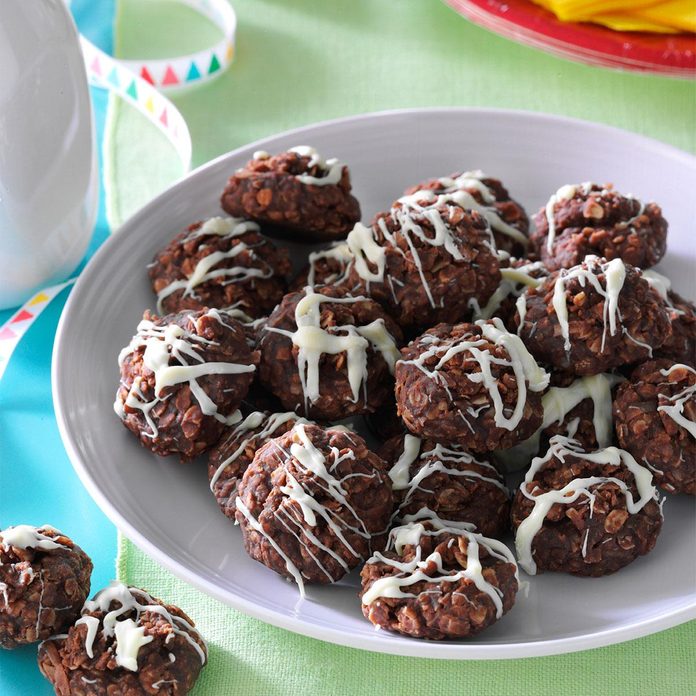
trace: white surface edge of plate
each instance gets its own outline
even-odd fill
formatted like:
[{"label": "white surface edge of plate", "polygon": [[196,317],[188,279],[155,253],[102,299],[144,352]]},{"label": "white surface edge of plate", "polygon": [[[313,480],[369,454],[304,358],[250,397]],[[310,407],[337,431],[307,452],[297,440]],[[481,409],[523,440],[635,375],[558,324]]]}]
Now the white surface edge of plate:
[{"label": "white surface edge of plate", "polygon": [[[696,154],[691,154],[677,147],[651,137],[604,123],[540,111],[489,107],[469,107],[446,106],[442,107],[423,107],[383,110],[372,112],[363,112],[352,115],[329,119],[275,133],[224,153],[206,162],[179,178],[124,222],[121,226],[132,225],[145,208],[151,205],[196,174],[214,166],[228,158],[250,149],[262,149],[263,145],[279,138],[302,134],[305,130],[336,126],[344,123],[376,118],[385,118],[434,113],[475,113],[483,115],[513,115],[523,118],[531,118],[537,120],[546,120],[553,123],[564,122],[570,125],[574,124],[604,132],[612,132],[618,136],[641,140],[644,146],[649,146],[653,149],[667,153],[696,169]],[[93,258],[103,250],[108,240],[97,250]],[[111,237],[119,231],[115,230]]]},{"label": "white surface edge of plate", "polygon": [[[463,642],[455,644],[404,638],[397,640],[391,635],[382,638],[377,630],[367,646],[359,636],[354,637],[344,631],[306,623],[297,618],[284,616],[217,587],[169,557],[134,528],[116,509],[96,485],[86,467],[71,435],[58,397],[62,389],[56,358],[64,340],[64,327],[83,286],[88,285],[90,275],[98,269],[101,258],[107,256],[118,234],[117,230],[98,250],[82,272],[66,303],[57,328],[53,351],[51,376],[54,407],[60,435],[71,462],[82,483],[100,508],[124,535],[154,560],[188,583],[237,610],[268,623],[303,635],[349,647],[398,655],[442,659],[509,659],[559,654],[595,648],[641,637],[669,628],[696,618],[696,596],[673,611],[635,624],[565,638],[501,644],[480,644]],[[400,109],[367,113],[323,121],[275,134],[235,149],[204,164],[176,181],[128,219],[121,227],[131,227],[163,198],[172,195],[192,177],[246,151],[261,149],[265,143],[313,130],[365,119],[415,116],[441,112],[486,115],[505,115],[578,125],[601,132],[612,132],[617,136],[642,141],[643,146],[677,159],[696,172],[696,157],[677,148],[646,136],[596,122],[533,111],[458,107]]]}]

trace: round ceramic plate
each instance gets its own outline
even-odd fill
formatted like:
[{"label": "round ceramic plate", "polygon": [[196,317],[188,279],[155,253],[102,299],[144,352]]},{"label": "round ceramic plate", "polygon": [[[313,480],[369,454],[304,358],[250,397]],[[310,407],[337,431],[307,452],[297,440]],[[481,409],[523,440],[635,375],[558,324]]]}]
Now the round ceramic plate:
[{"label": "round ceramic plate", "polygon": [[307,600],[301,602],[296,587],[245,556],[239,531],[219,510],[208,488],[205,465],[158,458],[144,450],[113,414],[112,405],[118,380],[117,354],[128,342],[145,308],[154,306],[145,266],[169,239],[193,221],[220,213],[219,196],[228,176],[247,161],[255,150],[281,151],[297,144],[312,144],[327,156],[336,156],[348,163],[365,221],[384,208],[410,184],[460,169],[480,168],[502,180],[529,211],[535,211],[563,183],[589,180],[614,183],[621,190],[661,202],[670,225],[669,252],[660,269],[669,274],[679,292],[693,298],[696,252],[693,243],[696,214],[696,160],[683,152],[640,136],[591,123],[531,113],[490,110],[445,109],[378,113],[319,124],[269,138],[225,155],[190,174],[148,204],[103,245],[79,278],[62,316],[54,351],[53,390],[57,417],[63,441],[80,478],[99,505],[125,535],[157,561],[203,591],[240,610],[268,622],[316,638],[375,651],[442,658],[507,658],[567,652],[620,641],[663,629],[696,616],[694,537],[696,518],[693,498],[670,496],[665,505],[665,525],[655,550],[615,575],[595,580],[552,574],[531,578],[528,593],[520,592],[515,609],[473,641],[423,642],[375,630],[361,615],[355,574],[334,586],[309,588]]},{"label": "round ceramic plate", "polygon": [[547,9],[527,0],[444,0],[452,8],[474,23],[509,39],[543,50],[559,57],[582,62],[591,65],[691,79],[696,75],[696,38],[691,33],[671,34],[617,31],[596,24],[581,22],[563,22]]}]

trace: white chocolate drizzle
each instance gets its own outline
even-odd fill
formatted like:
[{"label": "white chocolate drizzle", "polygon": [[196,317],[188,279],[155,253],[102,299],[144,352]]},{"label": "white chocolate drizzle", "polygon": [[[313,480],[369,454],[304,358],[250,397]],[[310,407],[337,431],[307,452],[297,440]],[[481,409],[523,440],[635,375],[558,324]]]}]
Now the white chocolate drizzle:
[{"label": "white chocolate drizzle", "polygon": [[[386,263],[385,250],[376,240],[373,230],[358,222],[348,236],[346,242],[355,260],[355,267],[358,274],[367,284],[368,289],[371,282],[379,283],[384,282]],[[394,239],[387,229],[389,237],[385,237],[395,249],[399,248],[394,244]],[[376,271],[373,272],[367,262],[376,267]]]},{"label": "white chocolate drizzle", "polygon": [[346,281],[350,272],[351,261],[353,260],[353,255],[346,241],[334,242],[330,247],[322,250],[311,252],[309,255],[309,267],[306,285],[313,288],[317,286],[316,277],[316,269],[318,264],[325,260],[333,260],[337,262],[339,266],[339,271],[330,274],[322,281],[321,285],[325,285],[340,284]]},{"label": "white chocolate drizzle", "polygon": [[[527,389],[533,392],[543,391],[548,385],[550,377],[548,373],[537,364],[519,337],[508,332],[500,319],[496,318],[488,321],[478,321],[474,324],[481,328],[482,335],[480,338],[472,334],[454,338],[441,339],[431,334],[424,334],[420,339],[422,343],[429,346],[416,358],[401,363],[414,365],[430,378],[445,389],[451,401],[455,401],[440,370],[455,356],[466,351],[480,366],[480,372],[473,372],[465,374],[470,381],[483,384],[489,393],[494,410],[494,422],[497,427],[513,430],[519,425],[526,405]],[[517,387],[517,400],[512,413],[507,413],[503,403],[499,382],[492,372],[492,365],[511,368],[515,376]],[[504,347],[509,356],[507,360],[494,357],[487,348],[488,342]],[[470,412],[466,415],[459,410],[460,417],[468,424],[467,416],[476,418],[479,412]],[[435,357],[437,361],[431,370],[425,363]]]},{"label": "white chocolate drizzle", "polygon": [[483,308],[474,305],[474,319],[490,319],[500,307],[503,300],[509,297],[519,297],[527,287],[538,287],[543,280],[535,278],[532,273],[541,272],[547,275],[544,264],[540,261],[526,263],[518,267],[500,268],[501,281],[498,287]]},{"label": "white chocolate drizzle", "polygon": [[668,302],[668,293],[672,288],[671,280],[667,277],[651,269],[642,270],[642,276],[657,293],[663,301]]},{"label": "white chocolate drizzle", "polygon": [[[561,201],[569,201],[577,194],[578,187],[574,185],[563,185],[549,199],[545,208],[545,213],[548,227],[547,242],[546,246],[548,253],[552,253],[556,233],[554,217],[554,209],[556,204]],[[586,194],[593,186],[592,182],[585,182],[579,186]]]},{"label": "white chocolate drizzle", "polygon": [[[98,593],[93,600],[86,601],[82,610],[83,615],[75,625],[86,624],[85,651],[90,658],[94,658],[94,641],[100,629],[105,638],[113,637],[115,644],[115,660],[117,665],[131,671],[138,671],[137,659],[141,647],[153,641],[153,636],[145,634],[145,628],[140,622],[141,615],[146,612],[157,613],[171,625],[172,635],[183,637],[199,655],[202,664],[206,663],[206,650],[191,636],[196,636],[205,646],[205,642],[200,634],[191,623],[184,618],[171,613],[163,606],[157,603],[148,593],[136,588],[130,588],[119,582],[112,582],[108,587]],[[105,615],[101,619],[89,615],[94,612],[101,612]],[[116,607],[111,609],[112,603],[117,603]]]},{"label": "white chocolate drizzle", "polygon": [[[274,513],[277,520],[297,541],[303,548],[303,555],[312,559],[319,570],[324,573],[329,581],[333,581],[331,574],[317,557],[309,544],[329,555],[347,572],[351,567],[342,557],[322,542],[313,531],[319,525],[326,526],[354,559],[360,560],[360,556],[345,536],[349,533],[370,541],[372,535],[351,505],[343,485],[347,479],[356,477],[373,478],[380,475],[378,471],[371,473],[353,473],[339,479],[334,476],[338,465],[345,460],[355,458],[354,452],[350,449],[342,454],[337,448],[332,446],[328,458],[315,446],[305,429],[305,423],[296,423],[291,432],[296,436],[288,452],[277,445],[275,454],[285,472],[286,484],[279,489],[283,494],[296,503],[297,507],[279,506]],[[272,537],[268,535],[244,503],[241,497],[236,497],[236,508],[246,519],[250,527],[266,539],[283,560],[288,571],[298,586],[301,596],[305,596],[303,573]],[[323,505],[313,497],[312,492],[293,476],[288,467],[290,460],[294,461],[292,467],[312,475],[312,482],[352,517],[353,523],[348,522],[345,514],[340,515],[331,507]]]},{"label": "white chocolate drizzle", "polygon": [[408,487],[410,479],[410,467],[419,457],[422,442],[421,438],[409,434],[405,434],[403,440],[403,450],[392,467],[390,468],[388,473],[394,490],[402,490]]},{"label": "white chocolate drizzle", "polygon": [[552,387],[542,396],[542,403],[544,415],[539,432],[556,423],[561,424],[572,409],[588,398],[593,401],[593,424],[597,441],[599,448],[605,448],[611,445],[613,420],[612,411],[612,388],[623,380],[621,376],[610,374],[599,374],[577,378],[568,387]]},{"label": "white chocolate drizzle", "polygon": [[[668,416],[679,426],[686,430],[692,437],[696,439],[696,422],[687,419],[684,415],[684,410],[687,402],[696,400],[696,381],[694,384],[686,387],[678,393],[670,397],[666,397],[671,403],[667,405],[661,405],[657,407],[658,412],[664,413]],[[696,375],[696,370],[684,364],[675,364],[671,368],[660,370],[660,374],[668,378],[673,370],[685,370]]]},{"label": "white chocolate drizzle", "polygon": [[[604,352],[606,344],[607,328],[610,336],[615,336],[619,330],[630,340],[649,349],[651,356],[652,348],[632,337],[621,323],[622,319],[619,306],[620,296],[626,277],[626,266],[620,257],[607,262],[594,255],[587,255],[582,264],[569,269],[561,269],[558,273],[554,286],[552,303],[560,328],[566,354],[571,350],[570,330],[566,292],[566,282],[576,279],[582,288],[589,284],[603,299],[602,315],[603,319],[603,328],[600,352]],[[600,279],[600,274],[604,274],[604,283]]]},{"label": "white chocolate drizzle", "polygon": [[[535,504],[532,511],[520,524],[515,535],[515,544],[520,566],[530,575],[536,574],[536,564],[533,557],[532,548],[533,541],[553,505],[558,504],[565,505],[573,503],[581,497],[586,497],[592,515],[595,497],[593,490],[608,483],[616,484],[625,498],[627,511],[631,514],[636,514],[651,500],[659,500],[659,494],[652,482],[653,476],[649,469],[639,464],[628,452],[612,446],[589,453],[585,453],[577,442],[567,437],[557,435],[551,439],[549,450],[544,457],[535,457],[520,487],[521,493]],[[633,476],[639,496],[638,500],[634,500],[633,494],[625,482],[613,476],[590,476],[575,478],[560,489],[534,495],[536,489],[530,491],[529,487],[539,470],[554,457],[564,463],[567,456],[602,465],[622,466],[628,469]],[[583,555],[587,550],[583,546]]]},{"label": "white chocolate drizzle", "polygon": [[6,551],[13,547],[24,550],[28,549],[47,550],[52,550],[69,547],[59,542],[54,538],[43,533],[42,530],[54,532],[57,536],[61,534],[58,530],[49,525],[44,525],[38,528],[30,525],[18,525],[9,527],[0,531],[1,547]]},{"label": "white chocolate drizzle", "polygon": [[[217,344],[175,324],[160,326],[149,320],[144,319],[139,323],[136,334],[119,355],[118,363],[121,368],[126,357],[144,346],[143,365],[155,374],[155,398],[147,402],[140,388],[141,378],[135,377],[124,403],[117,397],[113,409],[122,420],[125,416],[124,406],[141,410],[151,432],[142,434],[155,439],[158,434],[158,429],[150,414],[151,409],[169,396],[161,396],[163,389],[187,382],[203,414],[226,424],[236,423],[242,418],[238,411],[228,416],[219,413],[217,407],[197,381],[200,377],[216,374],[241,374],[255,371],[255,366],[228,362],[206,362],[198,350],[204,346]],[[209,310],[206,315],[224,325],[223,318],[219,310]],[[178,361],[178,365],[169,365],[172,359]]]},{"label": "white chocolate drizzle", "polygon": [[364,326],[349,325],[333,326],[326,330],[321,327],[321,307],[322,303],[337,304],[349,304],[365,300],[363,296],[334,298],[313,291],[311,287],[306,287],[304,297],[299,301],[295,310],[295,320],[297,328],[294,332],[267,326],[265,330],[287,336],[298,349],[297,364],[306,407],[320,398],[320,377],[319,362],[323,354],[337,355],[345,352],[347,374],[354,403],[359,400],[361,393],[367,394],[368,348],[381,355],[392,375],[400,354],[394,339],[387,329],[383,318],[379,318]]},{"label": "white chocolate drizzle", "polygon": [[177,679],[173,679],[169,680],[162,679],[153,683],[152,686],[155,690],[159,690],[163,685],[170,684],[177,684],[178,680]]},{"label": "white chocolate drizzle", "polygon": [[290,149],[289,152],[295,153],[301,157],[309,157],[309,162],[306,168],[318,167],[322,174],[321,176],[313,176],[305,174],[300,175],[296,175],[297,180],[306,185],[324,186],[325,185],[337,185],[341,180],[344,164],[336,158],[331,158],[324,160],[314,147],[306,146],[298,146]]},{"label": "white chocolate drizzle", "polygon": [[153,636],[145,636],[145,627],[137,625],[133,619],[129,618],[115,623],[114,630],[116,647],[115,651],[116,663],[128,670],[133,671],[138,671],[137,658],[140,648],[153,641]]},{"label": "white chocolate drizzle", "polygon": [[[273,437],[275,432],[283,425],[291,421],[306,423],[310,422],[292,412],[274,413],[270,415],[260,411],[254,411],[236,426],[218,446],[226,447],[230,443],[238,444],[236,448],[219,466],[210,481],[210,490],[214,491],[215,486],[226,467],[235,462],[238,457],[243,453],[252,440],[257,440],[260,444]],[[258,428],[262,428],[259,432],[255,433]]]},{"label": "white chocolate drizzle", "polygon": [[[414,516],[407,516],[408,522],[391,530],[386,550],[401,554],[406,545],[415,546],[415,553],[412,560],[405,562],[389,558],[378,551],[366,562],[386,564],[397,571],[394,575],[383,577],[374,581],[362,596],[362,604],[367,606],[382,598],[414,598],[418,596],[408,589],[420,582],[428,583],[427,593],[433,593],[432,585],[443,586],[448,583],[457,583],[462,580],[469,580],[481,591],[488,595],[495,607],[497,619],[503,615],[502,591],[487,581],[483,574],[483,567],[480,560],[480,549],[484,548],[491,556],[515,566],[515,575],[518,580],[517,566],[510,550],[501,542],[473,532],[471,525],[441,520],[429,510],[425,509]],[[436,537],[448,534],[467,537],[467,554],[466,567],[458,571],[447,570],[443,566],[443,560],[439,551],[434,551],[424,558],[420,541],[424,537]],[[426,574],[425,569],[434,564],[436,571],[433,575]],[[420,520],[426,521],[428,528]]]},{"label": "white chocolate drizzle", "polygon": [[[528,238],[520,230],[505,222],[500,216],[495,206],[497,199],[493,190],[483,183],[483,179],[488,178],[481,170],[466,171],[455,178],[449,177],[438,178],[443,190],[437,192],[442,196],[448,196],[455,193],[464,194],[459,197],[460,205],[469,210],[474,210],[483,216],[494,230],[507,236],[521,244],[526,248],[528,244]],[[421,190],[404,198],[421,198],[429,190]],[[479,193],[483,202],[482,204],[470,193],[472,189]]]},{"label": "white chocolate drizzle", "polygon": [[671,280],[665,276],[651,269],[642,271],[642,276],[657,293],[660,297],[672,315],[682,316],[687,312],[675,306],[669,295],[672,289]]},{"label": "white chocolate drizzle", "polygon": [[[158,293],[158,312],[163,313],[162,301],[176,291],[183,290],[182,297],[196,297],[195,288],[212,280],[221,279],[223,285],[244,282],[258,278],[271,278],[274,274],[274,270],[266,261],[255,253],[256,249],[269,243],[262,238],[257,244],[248,244],[241,240],[227,251],[216,251],[201,258],[188,278],[173,281]],[[205,221],[200,227],[189,234],[182,243],[204,236],[219,236],[227,241],[252,231],[257,233],[260,229],[257,223],[240,218],[228,217],[212,217]],[[229,262],[244,252],[249,252],[250,256],[259,263],[259,267],[230,266]]]}]

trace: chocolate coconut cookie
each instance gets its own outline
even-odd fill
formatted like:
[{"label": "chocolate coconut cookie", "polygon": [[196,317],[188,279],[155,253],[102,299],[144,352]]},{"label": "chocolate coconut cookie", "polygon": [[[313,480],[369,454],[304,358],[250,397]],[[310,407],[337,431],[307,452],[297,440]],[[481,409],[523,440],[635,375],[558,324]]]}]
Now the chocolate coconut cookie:
[{"label": "chocolate coconut cookie", "polygon": [[256,152],[249,162],[230,177],[221,199],[222,208],[232,216],[248,218],[263,224],[286,230],[285,234],[291,237],[316,241],[328,241],[344,238],[360,217],[360,204],[351,194],[351,185],[348,167],[335,158],[324,160],[313,147],[300,146],[273,156],[263,151]]},{"label": "chocolate coconut cookie", "polygon": [[347,240],[355,259],[350,276],[350,284],[364,286],[365,292],[382,304],[405,331],[423,329],[442,321],[454,323],[468,318],[475,304],[482,306],[486,304],[500,282],[499,261],[490,226],[482,215],[466,208],[468,194],[460,192],[439,196],[427,190],[398,200],[389,212],[377,215],[370,229],[358,223],[349,235]]},{"label": "chocolate coconut cookie", "polygon": [[53,686],[58,696],[142,696],[157,694],[164,696],[183,696],[189,693],[207,660],[207,646],[189,617],[177,607],[166,604],[137,588],[114,582],[84,605],[81,616],[70,628],[67,634],[56,636],[41,643],[38,656],[39,668]]},{"label": "chocolate coconut cookie", "polygon": [[671,324],[671,333],[666,340],[654,353],[654,358],[667,358],[676,363],[681,363],[696,367],[696,305],[682,297],[671,289],[671,281],[666,277],[652,270],[648,270],[642,274],[645,279],[661,297],[666,307]]},{"label": "chocolate coconut cookie", "polygon": [[551,197],[546,205],[534,217],[536,228],[531,237],[543,262],[552,271],[579,265],[587,255],[598,255],[608,260],[622,259],[626,264],[643,268],[648,268],[658,263],[666,251],[667,222],[662,216],[661,208],[655,203],[644,204],[636,198],[618,193],[609,185],[603,187],[591,182],[563,186]]},{"label": "chocolate coconut cookie", "polygon": [[392,375],[402,337],[399,328],[377,303],[369,298],[345,296],[335,288],[325,287],[315,292],[308,288],[303,292],[288,294],[269,318],[260,343],[261,359],[259,371],[261,383],[279,398],[285,408],[314,419],[332,421],[375,410],[388,399],[392,388]]},{"label": "chocolate coconut cookie", "polygon": [[72,540],[48,524],[38,528],[27,525],[16,525],[0,531],[0,648],[12,648],[37,641],[64,630],[75,620],[90,590],[91,560]]},{"label": "chocolate coconut cookie", "polygon": [[122,377],[113,408],[127,428],[137,436],[143,446],[161,456],[176,454],[184,461],[204,452],[217,442],[225,426],[241,418],[236,411],[246,394],[252,381],[258,356],[249,349],[243,328],[236,320],[217,310],[204,310],[157,317],[146,312],[131,343],[121,351],[118,361]]},{"label": "chocolate coconut cookie", "polygon": [[184,310],[198,310],[209,307],[222,309],[232,306],[255,318],[267,315],[283,297],[291,267],[288,250],[278,248],[260,234],[260,227],[255,223],[245,219],[214,217],[207,220],[193,224],[158,253],[148,270],[153,290],[157,295],[159,313],[172,313]]},{"label": "chocolate coconut cookie", "polygon": [[375,550],[383,547],[393,505],[391,486],[382,459],[368,450],[364,441],[357,434],[338,429],[325,429],[315,425],[298,423],[288,433],[268,442],[256,452],[239,485],[239,496],[236,501],[236,518],[241,527],[245,549],[252,558],[285,577],[294,580],[303,594],[304,583],[333,583],[363,562]]},{"label": "chocolate coconut cookie", "polygon": [[416,435],[443,443],[458,444],[472,451],[483,452],[511,447],[531,436],[542,423],[541,394],[549,384],[549,376],[535,361],[518,336],[508,333],[499,319],[470,324],[440,324],[427,331],[403,349],[395,368],[397,408],[408,429]]},{"label": "chocolate coconut cookie", "polygon": [[513,501],[512,516],[519,565],[530,575],[546,570],[596,577],[612,573],[652,550],[662,526],[662,514],[657,491],[650,471],[636,462],[628,452],[612,447],[589,453],[584,452],[577,442],[561,436],[554,436],[546,456],[534,459]]},{"label": "chocolate coconut cookie", "polygon": [[689,366],[663,359],[644,363],[634,370],[629,379],[618,388],[614,405],[617,433],[620,445],[651,470],[658,485],[669,493],[685,493],[696,496],[696,370]]},{"label": "chocolate coconut cookie", "polygon": [[472,524],[477,532],[485,536],[500,537],[508,530],[510,508],[509,493],[500,474],[490,462],[480,456],[476,457],[458,446],[446,446],[407,434],[390,439],[378,452],[388,465],[395,497],[395,518],[399,520],[427,508],[442,520],[467,522]]},{"label": "chocolate coconut cookie", "polygon": [[439,196],[460,192],[464,194],[462,201],[468,209],[477,211],[486,218],[492,228],[497,248],[514,256],[525,256],[529,243],[528,237],[529,221],[524,208],[510,197],[508,192],[500,180],[489,177],[479,170],[455,173],[448,177],[431,179],[406,189],[405,194],[410,196],[426,189]]},{"label": "chocolate coconut cookie", "polygon": [[612,368],[646,360],[670,335],[671,329],[668,315],[659,296],[642,277],[639,269],[625,264],[620,258],[608,261],[589,255],[581,265],[555,272],[535,288],[528,288],[520,298],[515,322],[520,336],[531,353],[541,362],[559,370],[581,375],[589,375],[607,372]]},{"label": "chocolate coconut cookie", "polygon": [[476,634],[493,624],[512,608],[519,585],[516,563],[512,554],[502,542],[474,533],[466,523],[445,522],[425,510],[421,515],[409,517],[405,524],[391,531],[386,550],[371,557],[362,569],[362,613],[378,627],[412,637],[436,640],[465,638]]},{"label": "chocolate coconut cookie", "polygon": [[309,253],[308,264],[291,283],[290,292],[301,291],[306,287],[314,289],[328,285],[341,288],[350,289],[349,278],[351,265],[353,257],[347,242],[342,241],[334,243],[327,248]]},{"label": "chocolate coconut cookie", "polygon": [[217,444],[210,451],[208,457],[208,474],[211,490],[223,513],[234,520],[238,483],[255,456],[256,451],[270,439],[276,438],[290,430],[297,422],[308,423],[305,419],[298,417],[294,412],[270,413],[256,411],[251,413],[240,423],[227,429]]}]

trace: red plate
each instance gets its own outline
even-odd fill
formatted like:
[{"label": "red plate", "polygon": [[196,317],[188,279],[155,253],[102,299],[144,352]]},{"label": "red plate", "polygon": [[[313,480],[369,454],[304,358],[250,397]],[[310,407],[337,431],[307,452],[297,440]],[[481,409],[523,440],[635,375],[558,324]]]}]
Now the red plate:
[{"label": "red plate", "polygon": [[474,23],[503,36],[561,57],[580,61],[591,65],[687,78],[696,78],[696,35],[690,33],[676,34],[665,34],[615,31],[595,24],[561,22],[549,11],[527,0],[445,0],[451,7]]}]

